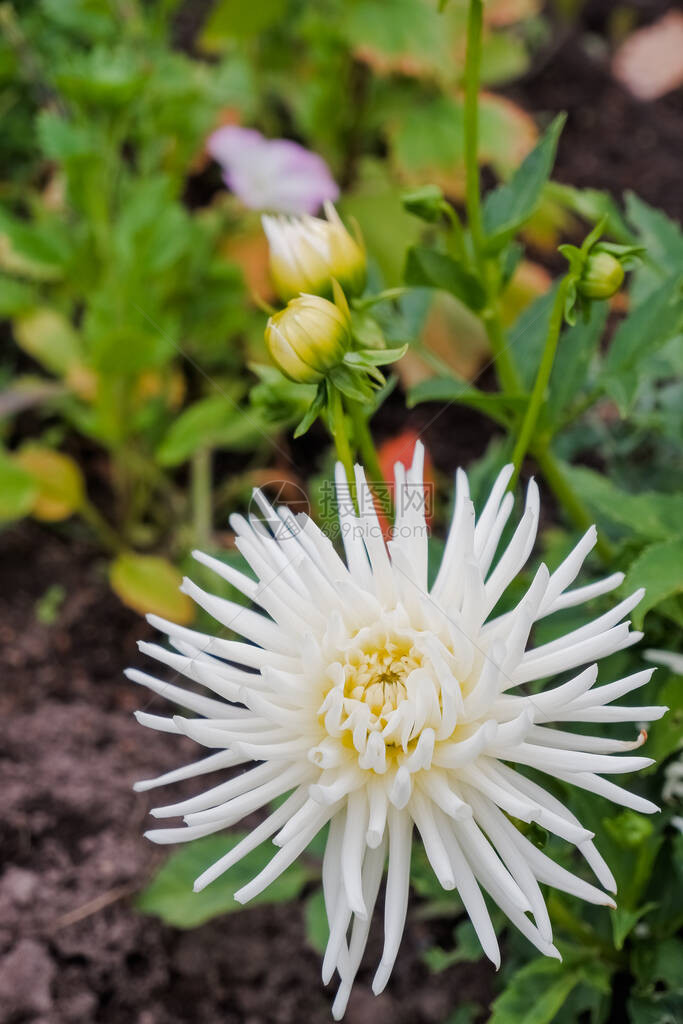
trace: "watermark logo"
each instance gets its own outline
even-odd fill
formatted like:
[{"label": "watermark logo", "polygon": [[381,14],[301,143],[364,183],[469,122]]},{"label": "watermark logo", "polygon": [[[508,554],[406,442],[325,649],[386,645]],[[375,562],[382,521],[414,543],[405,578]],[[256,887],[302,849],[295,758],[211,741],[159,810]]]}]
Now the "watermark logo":
[{"label": "watermark logo", "polygon": [[[363,489],[358,493],[347,484],[336,486],[331,480],[326,480],[319,486],[316,518],[325,534],[332,540],[349,535],[359,538],[376,535],[387,540],[429,535],[429,527],[434,505],[434,489],[431,483],[392,483],[368,481],[369,489]],[[303,523],[300,514],[311,516],[311,504],[305,491],[290,480],[274,480],[261,490],[267,501],[252,497],[249,506],[250,517],[255,529],[265,536],[274,537],[279,541],[295,538],[301,530]]]}]

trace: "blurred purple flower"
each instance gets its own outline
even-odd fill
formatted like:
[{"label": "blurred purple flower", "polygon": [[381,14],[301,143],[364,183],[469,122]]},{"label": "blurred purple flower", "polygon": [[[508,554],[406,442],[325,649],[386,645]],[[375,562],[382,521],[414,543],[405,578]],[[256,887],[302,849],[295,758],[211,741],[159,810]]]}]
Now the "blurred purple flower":
[{"label": "blurred purple flower", "polygon": [[314,214],[325,200],[337,200],[339,191],[326,163],[320,156],[289,140],[281,139],[268,140],[257,130],[233,126],[224,126],[215,131],[207,141],[207,151],[222,166],[224,182],[248,208],[287,214]]}]

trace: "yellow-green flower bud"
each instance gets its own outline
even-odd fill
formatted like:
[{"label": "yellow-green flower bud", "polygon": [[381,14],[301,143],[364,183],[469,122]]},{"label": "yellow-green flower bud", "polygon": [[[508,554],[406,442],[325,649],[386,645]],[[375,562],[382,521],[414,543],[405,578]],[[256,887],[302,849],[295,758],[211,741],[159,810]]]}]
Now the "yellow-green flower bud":
[{"label": "yellow-green flower bud", "polygon": [[325,295],[331,295],[331,278],[336,279],[349,296],[359,296],[365,287],[366,273],[366,256],[362,245],[348,232],[331,203],[325,202],[326,220],[310,216],[290,217],[263,216],[262,223],[269,243],[271,276],[278,295],[285,301],[301,293]]},{"label": "yellow-green flower bud", "polygon": [[329,370],[340,363],[351,345],[350,318],[337,305],[317,295],[302,295],[289,302],[285,309],[270,317],[265,332],[266,343],[272,360],[289,379],[301,383],[315,383],[321,380]]},{"label": "yellow-green flower bud", "polygon": [[603,251],[594,251],[588,255],[585,266],[578,284],[578,291],[585,298],[602,300],[610,298],[619,290],[624,280],[625,273],[622,264],[612,255]]}]

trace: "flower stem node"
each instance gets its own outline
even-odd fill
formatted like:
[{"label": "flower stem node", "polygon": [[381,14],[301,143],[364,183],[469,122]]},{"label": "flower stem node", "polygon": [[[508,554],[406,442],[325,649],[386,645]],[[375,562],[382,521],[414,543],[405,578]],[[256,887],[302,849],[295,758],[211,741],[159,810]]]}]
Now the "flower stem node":
[{"label": "flower stem node", "polygon": [[308,215],[300,217],[264,216],[262,222],[269,243],[271,276],[277,293],[285,301],[303,292],[332,297],[332,279],[336,279],[349,297],[359,296],[365,288],[367,264],[365,250],[359,234],[354,238],[344,225],[331,202],[325,202],[324,207],[327,219],[316,218]]},{"label": "flower stem node", "polygon": [[291,300],[283,310],[269,318],[265,333],[266,343],[272,359],[285,376],[298,383],[318,383],[336,366],[341,363],[351,344],[350,320],[348,312],[328,300],[317,295],[304,294]]}]

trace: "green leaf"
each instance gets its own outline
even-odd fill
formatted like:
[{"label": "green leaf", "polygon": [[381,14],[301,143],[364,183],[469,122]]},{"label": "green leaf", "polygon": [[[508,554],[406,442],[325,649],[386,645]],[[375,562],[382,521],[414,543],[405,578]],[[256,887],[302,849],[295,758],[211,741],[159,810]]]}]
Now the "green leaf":
[{"label": "green leaf", "polygon": [[535,379],[548,331],[551,314],[557,292],[557,284],[547,292],[541,295],[522,312],[507,333],[507,339],[525,388],[531,389]]},{"label": "green leaf", "polygon": [[194,618],[194,605],[190,598],[179,590],[182,580],[180,572],[163,557],[126,552],[118,556],[110,566],[109,577],[111,587],[123,603],[141,614],[154,613],[184,625]]},{"label": "green leaf", "polygon": [[217,53],[227,49],[234,40],[247,40],[259,37],[268,29],[281,23],[285,16],[287,5],[286,0],[261,0],[257,3],[245,3],[241,0],[219,0],[213,6],[201,32],[199,43],[204,52]]},{"label": "green leaf", "polygon": [[404,277],[407,284],[414,286],[425,286],[439,289],[449,292],[473,310],[481,310],[486,302],[486,292],[479,280],[450,255],[420,246],[411,246],[407,253]]},{"label": "green leaf", "polygon": [[683,537],[649,545],[630,566],[620,590],[624,593],[631,593],[639,587],[646,587],[646,592],[644,598],[632,613],[635,627],[641,629],[646,613],[669,597],[683,593]]},{"label": "green leaf", "polygon": [[294,432],[294,439],[302,436],[308,431],[320,414],[325,404],[326,392],[324,382],[320,382],[314,398],[304,416],[297,426]]},{"label": "green leaf", "polygon": [[437,946],[432,946],[424,952],[423,959],[433,973],[439,973],[454,964],[459,963],[475,962],[481,959],[482,952],[480,943],[471,921],[466,920],[457,926],[454,932],[454,946],[452,950],[446,951]]},{"label": "green leaf", "polygon": [[2,275],[0,275],[0,316],[9,317],[26,312],[36,305],[36,292],[33,286]]},{"label": "green leaf", "polygon": [[0,268],[12,274],[32,280],[49,282],[58,280],[64,276],[65,254],[60,244],[62,240],[54,229],[54,224],[35,225],[16,219],[0,209]]},{"label": "green leaf", "polygon": [[678,224],[662,211],[650,206],[633,193],[626,193],[626,214],[629,221],[637,231],[639,240],[646,247],[647,255],[645,263],[636,273],[634,286],[629,293],[636,304],[640,304],[667,277],[678,274],[683,264],[683,234]]},{"label": "green leaf", "polygon": [[462,404],[478,410],[504,426],[509,426],[526,407],[528,399],[522,395],[494,394],[480,391],[466,380],[455,377],[433,377],[421,382],[411,389],[407,397],[407,406],[411,408],[423,402],[433,401]]},{"label": "green leaf", "polygon": [[662,993],[649,996],[633,996],[628,1001],[628,1019],[631,1024],[680,1024],[683,1007],[683,997],[678,993]]},{"label": "green leaf", "polygon": [[0,450],[0,524],[20,518],[29,513],[33,505],[37,492],[37,487],[33,476],[22,468],[17,462]]},{"label": "green leaf", "polygon": [[487,248],[493,252],[500,250],[533,214],[541,199],[543,188],[551,173],[559,138],[566,119],[565,114],[556,117],[534,149],[528,155],[509,181],[487,196],[484,206],[484,229],[487,236]]},{"label": "green leaf", "polygon": [[[269,862],[276,851],[271,844],[262,844],[199,893],[193,893],[193,882],[200,874],[241,841],[248,833],[232,832],[227,835],[205,837],[189,843],[172,855],[137,900],[137,908],[143,912],[157,916],[167,923],[180,928],[193,928],[221,914],[243,910],[242,906],[234,901],[234,893],[254,878]],[[296,897],[308,880],[309,873],[301,861],[296,861],[261,893],[250,901],[250,906],[290,901]]]},{"label": "green leaf", "polygon": [[680,532],[683,515],[683,493],[667,494],[652,491],[633,494],[623,491],[604,475],[588,468],[576,466],[565,466],[564,470],[577,493],[581,495],[599,522],[606,522],[628,528],[635,536],[651,541],[668,539]]},{"label": "green leaf", "polygon": [[31,510],[33,516],[41,521],[54,522],[64,520],[79,510],[83,504],[85,496],[85,484],[80,468],[72,457],[39,444],[29,443],[20,450],[15,457],[18,464],[33,477],[36,485],[36,491]]},{"label": "green leaf", "polygon": [[617,950],[621,950],[626,939],[639,920],[652,910],[658,907],[658,903],[650,901],[633,910],[623,906],[619,906],[612,912],[611,917],[614,945]]},{"label": "green leaf", "polygon": [[15,339],[18,345],[46,369],[56,375],[63,376],[83,359],[81,339],[67,318],[58,311],[47,308],[39,308],[17,318],[13,322]]},{"label": "green leaf", "polygon": [[[680,677],[673,673],[656,692],[656,700],[658,704],[669,707],[669,711],[660,719],[650,724],[648,731],[647,752],[654,759],[655,764],[646,769],[646,773],[654,773],[659,765],[678,749],[683,748],[683,688]],[[660,682],[660,674],[665,669],[659,668],[655,676],[655,681]]]},{"label": "green leaf", "polygon": [[[652,868],[664,839],[663,835],[651,818],[626,809],[614,817],[603,819],[602,851],[614,874],[619,894],[619,905],[622,910],[637,911],[641,905],[641,901],[652,879]],[[618,926],[622,930],[629,925],[625,918]]]},{"label": "green leaf", "polygon": [[264,422],[255,408],[243,409],[223,395],[215,395],[200,400],[185,410],[172,424],[157,451],[157,458],[162,466],[175,466],[185,461],[198,449],[202,447],[247,450],[263,437],[268,437]]},{"label": "green leaf", "polygon": [[655,351],[683,331],[683,277],[679,274],[668,281],[648,297],[648,301],[635,308],[617,330],[611,342],[604,365],[601,381],[606,390],[617,403],[623,416],[627,413],[636,397],[639,381],[639,371],[642,360],[650,358]]},{"label": "green leaf", "polygon": [[614,198],[609,193],[594,189],[582,189],[552,181],[546,184],[546,194],[552,199],[590,223],[594,223],[607,216],[606,231],[609,236],[626,244],[634,242],[634,235],[629,229]]},{"label": "green leaf", "polygon": [[325,951],[329,936],[329,929],[322,887],[313,893],[306,901],[304,908],[304,916],[307,941],[314,951],[322,955]]},{"label": "green leaf", "polygon": [[406,211],[428,223],[435,223],[442,220],[448,208],[442,189],[435,185],[424,185],[408,191],[402,195],[402,202]]},{"label": "green leaf", "polygon": [[92,131],[86,126],[82,124],[77,124],[56,113],[44,109],[39,114],[36,120],[36,129],[40,145],[47,158],[61,162],[88,157],[97,152],[97,140]]},{"label": "green leaf", "polygon": [[550,381],[547,408],[550,421],[554,425],[559,424],[573,400],[586,384],[590,364],[596,352],[607,322],[608,307],[606,303],[591,303],[589,310],[589,318],[587,322],[581,321],[562,333],[559,343]]},{"label": "green leaf", "polygon": [[520,969],[510,979],[505,990],[492,1005],[493,1012],[489,1020],[489,1024],[550,1024],[572,990],[583,979],[580,969],[572,968],[553,959],[534,960]]}]

